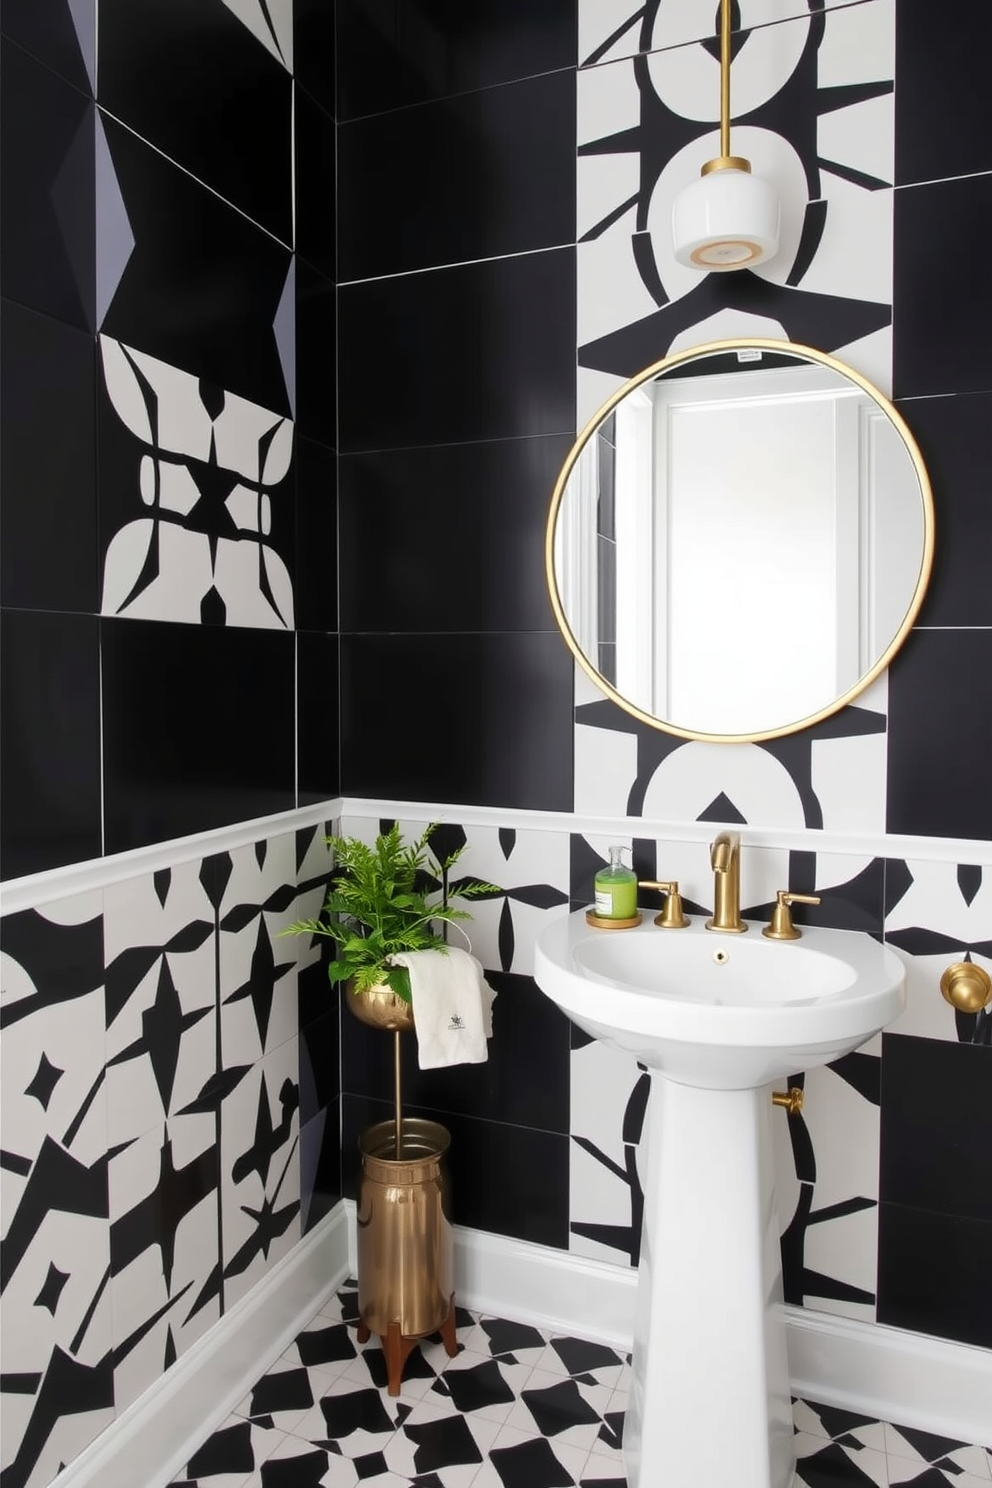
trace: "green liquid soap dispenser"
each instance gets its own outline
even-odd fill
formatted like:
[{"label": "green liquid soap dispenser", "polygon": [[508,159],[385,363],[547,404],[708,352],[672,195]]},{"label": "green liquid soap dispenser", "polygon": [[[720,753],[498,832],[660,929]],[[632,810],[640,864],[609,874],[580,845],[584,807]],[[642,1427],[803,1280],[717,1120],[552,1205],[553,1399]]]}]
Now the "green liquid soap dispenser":
[{"label": "green liquid soap dispenser", "polygon": [[637,874],[622,864],[621,855],[630,849],[618,846],[609,848],[610,864],[596,874],[594,882],[595,902],[595,916],[599,919],[615,921],[631,921],[637,917]]}]

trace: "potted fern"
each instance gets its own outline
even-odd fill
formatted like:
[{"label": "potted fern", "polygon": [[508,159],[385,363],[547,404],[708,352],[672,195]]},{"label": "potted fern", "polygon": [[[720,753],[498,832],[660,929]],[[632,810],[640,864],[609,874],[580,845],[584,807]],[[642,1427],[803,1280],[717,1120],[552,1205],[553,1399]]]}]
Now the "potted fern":
[{"label": "potted fern", "polygon": [[442,860],[435,855],[429,842],[438,824],[430,824],[416,841],[405,845],[397,822],[370,845],[356,838],[332,836],[325,839],[335,855],[335,869],[320,917],[296,922],[283,933],[307,933],[331,937],[335,953],[327,968],[331,985],[344,982],[368,1003],[388,988],[394,1013],[397,997],[409,1010],[411,1003],[409,970],[390,961],[396,953],[424,950],[446,950],[446,940],[436,927],[471,918],[470,911],[450,904],[450,898],[472,899],[486,897],[502,892],[496,885],[468,878],[450,886],[447,873],[464,851],[464,843]]}]

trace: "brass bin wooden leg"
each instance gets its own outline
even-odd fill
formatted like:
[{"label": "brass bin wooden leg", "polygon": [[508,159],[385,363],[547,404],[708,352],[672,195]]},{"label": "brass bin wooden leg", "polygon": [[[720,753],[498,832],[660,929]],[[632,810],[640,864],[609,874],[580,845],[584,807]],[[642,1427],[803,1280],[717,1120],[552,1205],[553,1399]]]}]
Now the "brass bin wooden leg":
[{"label": "brass bin wooden leg", "polygon": [[396,1122],[383,1122],[369,1128],[358,1139],[363,1162],[357,1208],[357,1250],[360,1323],[357,1337],[361,1344],[374,1332],[381,1338],[387,1366],[389,1395],[398,1395],[405,1362],[418,1339],[440,1332],[449,1357],[456,1353],[453,1281],[453,1238],[449,1216],[447,1175],[442,1162],[451,1137],[440,1123],[405,1117],[402,1124],[402,1151],[396,1156]]}]

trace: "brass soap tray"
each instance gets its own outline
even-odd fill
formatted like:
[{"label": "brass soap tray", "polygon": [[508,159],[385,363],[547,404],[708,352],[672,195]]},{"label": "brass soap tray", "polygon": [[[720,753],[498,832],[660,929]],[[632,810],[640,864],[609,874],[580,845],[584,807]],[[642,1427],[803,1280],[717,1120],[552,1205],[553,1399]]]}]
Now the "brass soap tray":
[{"label": "brass soap tray", "polygon": [[593,910],[588,909],[585,917],[588,924],[593,928],[609,930],[616,930],[634,928],[642,922],[642,915],[639,910],[633,917],[618,919],[597,916]]}]

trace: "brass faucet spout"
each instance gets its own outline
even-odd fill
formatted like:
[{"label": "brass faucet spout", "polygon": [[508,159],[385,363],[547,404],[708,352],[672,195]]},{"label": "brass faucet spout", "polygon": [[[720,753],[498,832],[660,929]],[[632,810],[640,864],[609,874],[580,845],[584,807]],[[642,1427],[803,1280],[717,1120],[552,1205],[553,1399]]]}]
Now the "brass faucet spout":
[{"label": "brass faucet spout", "polygon": [[740,885],[739,872],[740,850],[740,835],[736,832],[727,831],[719,833],[711,845],[710,855],[714,878],[714,914],[706,923],[706,929],[728,933],[744,933],[748,927],[740,918]]}]

